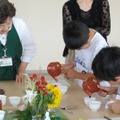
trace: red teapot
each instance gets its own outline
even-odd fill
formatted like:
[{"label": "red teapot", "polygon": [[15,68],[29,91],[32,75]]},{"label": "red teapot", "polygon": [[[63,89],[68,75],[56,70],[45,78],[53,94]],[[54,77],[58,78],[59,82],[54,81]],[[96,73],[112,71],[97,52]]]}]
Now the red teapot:
[{"label": "red teapot", "polygon": [[61,73],[61,69],[62,67],[60,63],[58,62],[52,62],[48,64],[47,70],[50,75],[56,80],[54,81],[58,81],[56,77],[60,75]]},{"label": "red teapot", "polygon": [[94,77],[90,77],[88,78],[84,81],[82,85],[83,89],[89,97],[90,95],[91,97],[92,93],[96,92],[100,92],[101,90],[96,86],[101,84],[98,82],[100,81],[97,81]]}]

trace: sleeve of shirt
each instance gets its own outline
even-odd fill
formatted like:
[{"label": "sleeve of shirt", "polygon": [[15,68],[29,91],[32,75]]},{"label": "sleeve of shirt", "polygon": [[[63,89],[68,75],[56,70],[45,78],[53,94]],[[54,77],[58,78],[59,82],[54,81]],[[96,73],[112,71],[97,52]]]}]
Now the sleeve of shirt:
[{"label": "sleeve of shirt", "polygon": [[63,21],[63,26],[69,22],[72,21],[72,17],[69,9],[66,3],[65,5],[64,3],[62,11]]},{"label": "sleeve of shirt", "polygon": [[117,93],[120,97],[120,86],[119,84]]},{"label": "sleeve of shirt", "polygon": [[109,36],[108,35],[110,34],[111,24],[110,12],[110,8],[109,3],[107,0],[103,0],[102,3],[102,26],[95,29],[102,34],[103,35]]},{"label": "sleeve of shirt", "polygon": [[30,63],[32,59],[35,55],[36,51],[36,46],[35,42],[34,42],[30,32],[29,31],[25,23],[22,19],[14,18],[13,21],[14,24],[20,39],[22,45],[23,51],[21,59],[24,63],[25,62]]}]

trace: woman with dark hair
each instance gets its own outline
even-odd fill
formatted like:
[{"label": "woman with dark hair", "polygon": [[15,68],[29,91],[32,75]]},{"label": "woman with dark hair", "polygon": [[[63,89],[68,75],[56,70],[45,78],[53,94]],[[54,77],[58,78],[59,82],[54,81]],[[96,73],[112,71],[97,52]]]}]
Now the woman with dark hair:
[{"label": "woman with dark hair", "polygon": [[[74,20],[82,22],[88,26],[89,28],[93,28],[94,29],[98,32],[107,40],[107,37],[110,33],[111,24],[110,19],[110,15],[109,4],[107,0],[70,0],[64,4],[63,7],[62,11],[63,21],[63,26],[69,22]],[[63,53],[63,55],[64,57],[68,57],[68,59],[66,58],[66,63],[70,63],[73,60],[74,56],[74,51],[70,50],[68,52],[68,48],[65,46]]]}]

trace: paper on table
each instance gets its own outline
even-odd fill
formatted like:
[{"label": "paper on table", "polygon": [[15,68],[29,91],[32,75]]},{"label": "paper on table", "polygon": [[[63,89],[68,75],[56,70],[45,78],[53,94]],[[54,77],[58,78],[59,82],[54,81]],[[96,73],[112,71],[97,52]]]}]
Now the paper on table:
[{"label": "paper on table", "polygon": [[[93,118],[91,119],[87,119],[90,120],[108,120],[104,118]],[[109,119],[116,120],[120,120],[120,117],[113,117],[115,118],[111,118]]]},{"label": "paper on table", "polygon": [[47,82],[51,84],[53,84],[57,83],[55,84],[60,83],[62,85],[68,86],[72,86],[65,80],[58,80],[58,82],[57,82],[54,80],[47,80]]}]

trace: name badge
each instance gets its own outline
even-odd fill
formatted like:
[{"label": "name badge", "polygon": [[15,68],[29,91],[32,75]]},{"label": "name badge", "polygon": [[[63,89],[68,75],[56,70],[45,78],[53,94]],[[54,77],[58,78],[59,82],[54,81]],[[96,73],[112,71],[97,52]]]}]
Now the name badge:
[{"label": "name badge", "polygon": [[6,57],[8,58],[0,58],[0,66],[3,67],[8,66],[12,66],[13,65],[12,60],[12,58],[10,57]]}]

